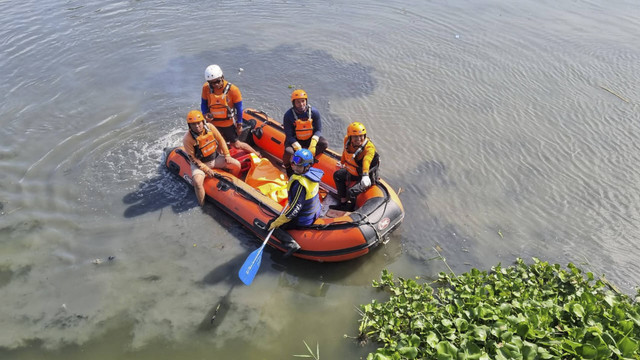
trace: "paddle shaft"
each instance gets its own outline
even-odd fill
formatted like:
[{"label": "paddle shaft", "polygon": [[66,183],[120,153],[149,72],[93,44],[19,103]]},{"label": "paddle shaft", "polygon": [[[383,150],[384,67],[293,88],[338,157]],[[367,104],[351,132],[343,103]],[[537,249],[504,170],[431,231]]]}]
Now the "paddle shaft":
[{"label": "paddle shaft", "polygon": [[[238,274],[238,275],[242,282],[246,285],[250,285],[255,277],[261,263],[261,258],[264,248],[268,242],[276,227],[270,230],[259,249],[253,251],[245,261]],[[285,206],[280,214],[281,215],[285,212],[286,206]]]},{"label": "paddle shaft", "polygon": [[274,228],[270,230],[270,231],[263,242],[261,246],[258,250],[257,255],[259,256],[255,256],[251,264],[247,269],[247,273],[249,273],[262,253],[271,236],[275,229],[276,228]]}]

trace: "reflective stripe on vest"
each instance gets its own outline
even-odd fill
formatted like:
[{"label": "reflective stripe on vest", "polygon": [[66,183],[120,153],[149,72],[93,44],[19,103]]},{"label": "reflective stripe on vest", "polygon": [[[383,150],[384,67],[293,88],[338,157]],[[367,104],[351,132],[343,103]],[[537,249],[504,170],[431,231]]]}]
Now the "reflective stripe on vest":
[{"label": "reflective stripe on vest", "polygon": [[292,108],[295,120],[294,125],[296,138],[299,140],[307,140],[313,136],[313,120],[311,116],[311,108],[312,107],[308,106],[307,116],[306,118],[298,117],[294,109]]},{"label": "reflective stripe on vest", "polygon": [[222,94],[218,95],[214,94],[214,89],[209,85],[210,90],[208,100],[209,110],[213,117],[211,121],[216,127],[226,127],[234,125],[235,114],[233,110],[228,106],[227,95],[232,84],[228,82],[224,88]]}]

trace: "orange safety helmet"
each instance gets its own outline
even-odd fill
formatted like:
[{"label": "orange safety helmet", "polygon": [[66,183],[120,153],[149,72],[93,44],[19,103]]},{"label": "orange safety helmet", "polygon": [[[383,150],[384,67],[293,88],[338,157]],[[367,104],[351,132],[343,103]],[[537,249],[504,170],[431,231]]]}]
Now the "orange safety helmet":
[{"label": "orange safety helmet", "polygon": [[353,122],[348,126],[347,131],[347,135],[350,136],[366,135],[366,129],[364,125],[362,123],[358,122]]},{"label": "orange safety helmet", "polygon": [[308,99],[308,95],[307,94],[304,90],[300,89],[296,89],[298,90],[294,90],[291,95],[291,100],[292,102],[297,99]]},{"label": "orange safety helmet", "polygon": [[191,110],[187,115],[186,120],[188,124],[202,122],[200,121],[205,121],[201,111],[197,110]]}]

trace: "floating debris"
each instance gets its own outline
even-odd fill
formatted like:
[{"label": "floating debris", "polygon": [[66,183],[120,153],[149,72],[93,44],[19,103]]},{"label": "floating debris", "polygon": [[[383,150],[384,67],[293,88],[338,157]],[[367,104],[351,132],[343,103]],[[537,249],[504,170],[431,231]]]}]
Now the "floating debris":
[{"label": "floating debris", "polygon": [[210,324],[214,324],[213,323],[221,306],[221,303],[219,303],[215,309],[213,314],[210,320]]},{"label": "floating debris", "polygon": [[610,89],[604,86],[600,85],[601,88],[616,96],[617,97],[626,102],[629,103],[629,100],[628,100]]},{"label": "floating debris", "polygon": [[[90,262],[96,265],[99,265],[105,262],[104,260],[100,258],[97,258],[93,260]],[[108,256],[106,260],[110,262],[114,260],[116,257],[112,255],[113,256]]]}]

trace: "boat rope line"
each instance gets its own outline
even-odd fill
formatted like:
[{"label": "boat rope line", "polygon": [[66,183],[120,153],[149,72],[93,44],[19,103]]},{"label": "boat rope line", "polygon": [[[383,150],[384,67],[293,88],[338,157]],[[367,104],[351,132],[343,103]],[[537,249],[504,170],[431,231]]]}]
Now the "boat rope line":
[{"label": "boat rope line", "polygon": [[[380,240],[380,236],[376,226],[375,225],[383,218],[390,201],[390,196],[386,187],[378,185],[385,193],[384,201],[366,214],[356,211],[351,214],[358,214],[362,218],[351,221],[338,221],[325,224],[313,224],[304,228],[315,229],[324,229],[338,227],[342,227],[346,228],[353,227],[358,227],[363,225],[367,225],[374,229],[377,238]],[[228,185],[234,192],[242,197],[255,203],[264,214],[273,216],[279,214],[274,209],[266,205],[248,192],[235,184],[233,178],[214,170],[214,177]],[[375,221],[369,220],[369,214],[373,213],[384,206],[379,219]],[[176,152],[178,153],[188,161],[188,155],[181,149],[177,149]]]},{"label": "boat rope line", "polygon": [[[256,198],[250,194],[245,190],[241,188],[236,185],[231,177],[227,175],[224,175],[214,169],[214,177],[228,185],[237,194],[248,200],[252,201],[258,205],[262,212],[268,215],[277,215],[278,213],[273,209],[267,206]],[[181,149],[179,148],[175,150],[179,154],[189,162],[188,155]]]},{"label": "boat rope line", "polygon": [[341,221],[324,224],[310,225],[309,228],[314,229],[324,229],[328,228],[342,225],[359,226],[364,225],[368,225],[372,227],[376,233],[376,236],[379,237],[377,229],[375,225],[383,219],[390,201],[390,197],[387,188],[380,186],[385,192],[385,201],[384,201],[369,212],[370,214],[378,210],[379,208],[384,206],[379,219],[375,221],[369,220],[369,215],[365,213],[361,213],[356,210],[351,214],[356,214],[360,215],[361,219],[356,220],[352,221]]},{"label": "boat rope line", "polygon": [[[264,112],[259,110],[252,110],[248,109],[244,111],[248,114],[260,119],[264,123],[258,127],[261,128],[268,124],[269,125],[279,130],[284,134],[284,129],[282,125],[273,121],[269,119],[268,115]],[[324,155],[330,157],[334,159],[341,159],[341,154],[336,153],[332,150],[328,148],[324,151]]]},{"label": "boat rope line", "polygon": [[[250,194],[245,190],[236,185],[231,177],[227,175],[224,175],[214,170],[214,175],[218,180],[222,181],[230,187],[237,194],[248,200],[249,200],[257,204],[263,213],[269,215],[275,215],[278,213],[273,209],[266,205]],[[376,235],[378,236],[376,227],[374,226],[381,220],[379,219],[374,222],[369,221],[367,214],[361,213],[357,211],[353,213],[360,215],[362,219],[351,221],[340,221],[327,224],[309,226],[310,229],[323,229],[337,227],[358,227],[362,225],[369,225],[376,231]],[[381,204],[374,208],[371,212],[374,212],[382,206],[385,206],[385,210],[383,210],[382,215],[386,210],[386,206],[388,206],[389,196],[386,188],[380,187],[386,192],[385,201]],[[180,148],[176,151],[186,159],[187,159],[186,154]]]},{"label": "boat rope line", "polygon": [[[361,219],[350,221],[340,221],[327,224],[317,225],[312,225],[305,228],[314,229],[324,229],[341,226],[346,227],[358,227],[364,225],[370,226],[375,231],[377,240],[382,240],[376,226],[379,221],[383,218],[390,200],[387,188],[381,187],[385,192],[385,200],[368,213],[372,213],[378,210],[379,208],[384,207],[379,218],[375,221],[371,221],[368,214],[362,213],[356,211],[353,213],[360,215]],[[215,174],[218,179],[227,183],[233,188],[234,192],[246,199],[251,201],[257,204],[262,212],[268,215],[274,215],[278,213],[271,208],[267,206],[243,189],[237,186],[230,177],[217,173]]]},{"label": "boat rope line", "polygon": [[366,221],[360,221],[361,224],[370,226],[374,231],[376,235],[376,239],[379,241],[382,241],[382,237],[379,232],[376,225],[381,221],[385,214],[390,200],[389,195],[386,188],[385,187],[386,196],[386,200],[382,204],[377,207],[372,211],[369,213],[372,213],[377,210],[380,206],[384,205],[384,208],[381,213],[380,217],[377,221],[371,222],[369,219],[369,215],[367,214],[359,214],[362,215]]},{"label": "boat rope line", "polygon": [[231,177],[217,173],[216,172],[216,176],[219,180],[224,181],[230,185],[233,189],[234,193],[239,195],[246,199],[256,203],[262,212],[267,215],[277,215],[278,213],[273,209],[257,199],[242,188],[236,185]]},{"label": "boat rope line", "polygon": [[256,111],[252,110],[246,110],[245,112],[253,116],[258,118],[263,121],[262,125],[255,129],[261,129],[267,124],[275,128],[280,129],[284,132],[283,129],[282,125],[276,123],[269,119],[268,115],[264,112],[259,110]]}]

